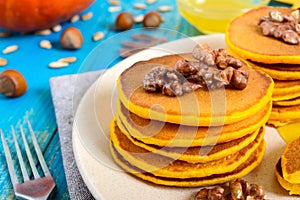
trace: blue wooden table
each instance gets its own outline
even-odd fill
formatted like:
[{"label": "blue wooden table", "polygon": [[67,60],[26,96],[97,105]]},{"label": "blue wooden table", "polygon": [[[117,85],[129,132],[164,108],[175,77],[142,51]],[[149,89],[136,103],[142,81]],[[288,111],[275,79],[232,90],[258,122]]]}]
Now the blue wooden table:
[{"label": "blue wooden table", "polygon": [[[48,165],[57,185],[57,190],[56,199],[69,199],[62,159],[55,115],[50,91],[49,78],[57,76],[84,72],[108,68],[122,59],[119,55],[119,49],[121,46],[121,39],[131,40],[129,34],[125,35],[122,39],[121,33],[110,29],[118,12],[109,12],[109,6],[108,1],[98,0],[82,13],[93,12],[93,18],[87,21],[80,21],[73,23],[66,22],[61,25],[63,29],[69,26],[74,26],[80,29],[83,34],[85,40],[83,46],[80,50],[72,51],[63,50],[58,43],[61,32],[53,33],[47,36],[40,36],[32,34],[16,34],[7,38],[0,38],[0,50],[10,45],[19,45],[19,51],[10,54],[0,55],[8,60],[8,65],[0,68],[0,72],[9,69],[15,69],[21,72],[27,81],[28,85],[28,90],[23,96],[16,98],[8,98],[0,94],[0,127],[3,131],[9,145],[10,149],[14,149],[11,131],[11,125],[16,129],[18,138],[20,139],[19,125],[23,125],[26,128],[27,121],[30,121],[36,133],[37,138],[43,152]],[[145,13],[150,10],[155,10],[162,5],[167,5],[173,7],[171,12],[162,13],[164,20],[160,28],[173,32],[167,40],[172,40],[184,37],[200,35],[201,33],[181,17],[177,10],[175,0],[159,0],[155,3],[147,6],[147,10],[138,10],[133,8],[133,3],[142,2],[143,1],[124,1],[121,5],[122,9],[131,12],[136,15]],[[14,197],[12,186],[6,164],[2,144],[0,144],[0,199],[13,199]],[[99,66],[94,66],[86,60],[89,54],[97,45],[103,45],[103,50],[100,55],[103,59],[103,65]],[[56,69],[52,69],[48,67],[49,63],[68,56],[73,56],[77,57],[77,61],[66,68]],[[43,49],[39,47],[39,42],[44,39],[50,40],[54,44],[52,49]],[[98,31],[102,31],[105,35],[104,39],[96,42],[92,40],[92,35]],[[135,24],[137,32],[141,31],[142,24]],[[106,41],[110,41],[109,45]]]}]

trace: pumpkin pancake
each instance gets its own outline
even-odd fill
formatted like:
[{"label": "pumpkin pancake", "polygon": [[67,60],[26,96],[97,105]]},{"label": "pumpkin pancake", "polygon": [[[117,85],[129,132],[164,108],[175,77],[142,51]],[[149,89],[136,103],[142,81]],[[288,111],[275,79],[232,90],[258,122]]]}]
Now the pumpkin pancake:
[{"label": "pumpkin pancake", "polygon": [[276,106],[274,105],[272,109],[270,117],[268,121],[268,124],[270,124],[276,127],[279,126],[285,125],[285,124],[293,122],[300,121],[300,105],[292,106]]},{"label": "pumpkin pancake", "polygon": [[126,160],[133,166],[137,166],[141,169],[145,171],[150,172],[157,176],[173,178],[190,178],[203,177],[215,174],[220,174],[232,171],[248,159],[252,154],[263,142],[258,140],[255,140],[245,147],[239,151],[223,158],[216,160],[204,163],[190,163],[180,160],[176,160],[154,153],[135,145],[125,136],[121,134],[111,134],[111,140],[115,150]]},{"label": "pumpkin pancake", "polygon": [[290,14],[292,10],[290,8],[276,7],[270,7],[259,7],[255,9],[252,9],[245,13],[237,17],[231,21],[226,32],[226,42],[229,49],[237,54],[241,57],[246,60],[250,60],[263,63],[277,63],[300,64],[300,45],[293,45],[285,43],[281,40],[266,36],[263,35],[261,29],[258,24],[260,17],[264,16],[268,16],[271,10],[277,10],[284,14]]},{"label": "pumpkin pancake", "polygon": [[146,144],[130,136],[129,132],[122,132],[113,120],[111,126],[111,137],[116,139],[117,137],[121,137],[125,136],[135,145],[145,149],[148,151],[164,156],[168,157],[172,159],[176,159],[184,161],[191,163],[197,163],[201,162],[202,163],[220,159],[224,157],[228,156],[239,151],[248,145],[255,140],[261,141],[264,136],[265,128],[263,127],[253,133],[238,139],[224,143],[217,144],[213,146],[186,147],[158,147],[160,146]]},{"label": "pumpkin pancake", "polygon": [[160,177],[156,176],[151,173],[143,171],[137,167],[132,165],[121,156],[116,150],[112,144],[110,145],[113,158],[118,165],[126,171],[133,175],[142,179],[149,182],[161,185],[169,186],[186,187],[195,187],[212,185],[224,183],[235,179],[240,178],[248,174],[260,164],[264,155],[266,149],[264,139],[258,149],[254,151],[252,155],[248,159],[235,169],[230,172],[225,173],[221,174],[216,174],[199,178],[188,178],[190,179],[172,178]]},{"label": "pumpkin pancake", "polygon": [[273,101],[273,105],[280,106],[293,106],[300,105],[300,97],[296,97],[296,98],[286,100],[278,101]]},{"label": "pumpkin pancake", "polygon": [[298,184],[294,184],[290,183],[283,178],[281,163],[281,159],[280,158],[276,165],[275,172],[276,177],[281,186],[288,191],[289,191],[289,195],[300,195],[300,183]]},{"label": "pumpkin pancake", "polygon": [[267,64],[254,62],[248,61],[248,63],[251,67],[255,69],[263,72],[269,75],[274,79],[279,80],[299,80],[300,78],[300,66],[299,64],[295,65],[283,64]]},{"label": "pumpkin pancake", "polygon": [[287,120],[281,120],[281,121],[273,119],[269,119],[267,123],[267,124],[276,128],[279,127],[286,125],[293,122],[295,121]]},{"label": "pumpkin pancake", "polygon": [[300,137],[297,137],[297,138],[288,143],[281,157],[281,162],[282,172],[284,179],[291,183],[296,184],[300,184]]},{"label": "pumpkin pancake", "polygon": [[273,96],[272,94],[273,101],[278,101],[292,99],[300,96],[300,80],[294,80],[286,81],[274,80],[274,85]]},{"label": "pumpkin pancake", "polygon": [[273,87],[273,81],[270,77],[252,69],[246,68],[243,70],[248,71],[249,75],[248,83],[246,88],[242,90],[231,89],[233,88],[208,90],[203,88],[179,97],[172,97],[166,96],[160,93],[150,93],[144,90],[142,82],[145,75],[154,67],[162,65],[168,67],[173,68],[177,60],[191,58],[191,54],[184,54],[182,55],[171,55],[158,57],[145,61],[140,61],[124,71],[119,77],[117,82],[119,98],[125,107],[130,111],[143,118],[169,122],[172,123],[196,126],[214,126],[226,124],[231,124],[247,118],[255,114],[260,110],[264,108],[271,98]]},{"label": "pumpkin pancake", "polygon": [[230,125],[210,127],[200,127],[180,125],[176,124],[163,122],[155,120],[144,119],[127,110],[121,103],[118,103],[117,107],[116,122],[123,133],[129,132],[131,136],[144,143],[160,146],[177,147],[189,147],[209,145],[213,145],[217,143],[221,143],[237,139],[252,133],[256,131],[267,122],[271,111],[271,102],[266,107],[259,111],[254,115],[244,120]]}]

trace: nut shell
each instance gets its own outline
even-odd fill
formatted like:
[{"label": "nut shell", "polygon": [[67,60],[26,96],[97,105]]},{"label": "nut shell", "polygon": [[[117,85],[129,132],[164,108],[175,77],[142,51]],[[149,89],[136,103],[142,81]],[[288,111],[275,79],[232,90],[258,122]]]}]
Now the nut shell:
[{"label": "nut shell", "polygon": [[151,11],[147,13],[144,17],[143,22],[142,22],[144,27],[156,27],[160,26],[160,25],[162,21],[162,19],[159,13],[155,11]]},{"label": "nut shell", "polygon": [[115,22],[115,26],[117,30],[127,30],[131,28],[133,26],[134,22],[134,18],[132,14],[128,12],[121,12],[117,17]]},{"label": "nut shell", "polygon": [[68,28],[64,30],[60,37],[60,43],[63,49],[68,49],[72,50],[79,49],[82,47],[84,39],[82,34],[80,30],[74,27],[68,27]]},{"label": "nut shell", "polygon": [[0,75],[0,92],[6,96],[9,97],[16,97],[20,96],[26,92],[27,88],[27,84],[25,79],[21,73],[16,70],[11,69],[3,71]]}]

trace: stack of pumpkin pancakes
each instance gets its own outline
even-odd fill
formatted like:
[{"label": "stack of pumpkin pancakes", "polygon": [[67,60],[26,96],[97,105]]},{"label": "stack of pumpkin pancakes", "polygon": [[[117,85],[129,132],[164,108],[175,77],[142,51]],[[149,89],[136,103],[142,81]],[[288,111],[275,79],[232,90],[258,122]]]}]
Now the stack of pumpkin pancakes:
[{"label": "stack of pumpkin pancakes", "polygon": [[126,171],[135,176],[152,183],[169,186],[192,187],[210,185],[222,183],[245,176],[261,163],[265,150],[265,143],[264,139],[265,125],[270,114],[272,105],[271,101],[273,82],[269,76],[247,67],[243,69],[249,73],[248,86],[242,90],[228,88],[210,90],[202,88],[178,97],[166,96],[160,93],[149,93],[143,87],[143,79],[150,70],[157,66],[163,66],[173,69],[176,61],[184,59],[189,60],[193,59],[190,53],[179,55],[169,55],[138,62],[127,69],[120,75],[117,83],[119,98],[116,115],[111,122],[111,152],[116,163]]},{"label": "stack of pumpkin pancakes", "polygon": [[268,124],[278,127],[286,124],[300,120],[300,50],[300,44],[295,45],[286,43],[283,40],[274,38],[269,36],[264,36],[261,29],[258,24],[259,20],[262,16],[269,16],[270,11],[278,11],[283,14],[291,14],[292,10],[293,9],[277,7],[261,7],[256,9],[251,10],[244,14],[235,18],[229,25],[226,35],[226,42],[231,53],[247,61],[250,66],[254,68],[270,75],[274,80],[273,103],[273,107]]}]

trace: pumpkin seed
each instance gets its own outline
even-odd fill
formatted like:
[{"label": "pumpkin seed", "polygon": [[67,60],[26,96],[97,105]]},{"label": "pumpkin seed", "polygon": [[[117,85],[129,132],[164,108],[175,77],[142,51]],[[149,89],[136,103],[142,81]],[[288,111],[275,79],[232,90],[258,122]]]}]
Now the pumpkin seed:
[{"label": "pumpkin seed", "polygon": [[120,1],[116,0],[109,0],[109,4],[115,6],[116,6],[120,5]]},{"label": "pumpkin seed", "polygon": [[77,58],[75,57],[64,57],[66,58],[62,58],[57,61],[57,62],[70,63],[76,62]]},{"label": "pumpkin seed", "polygon": [[121,11],[122,8],[119,6],[110,6],[108,9],[108,11],[114,13],[112,12],[117,12]]},{"label": "pumpkin seed", "polygon": [[97,41],[104,38],[104,33],[100,31],[95,33],[94,33],[93,37],[93,41]]},{"label": "pumpkin seed", "polygon": [[42,40],[42,42],[41,40],[39,44],[41,48],[47,49],[51,49],[52,47],[52,45],[50,41],[48,40]]},{"label": "pumpkin seed", "polygon": [[44,36],[49,35],[53,32],[49,29],[43,29],[45,30],[40,30],[35,32],[36,35],[41,35]]},{"label": "pumpkin seed", "polygon": [[80,18],[80,16],[78,15],[73,15],[75,16],[71,17],[70,22],[73,23],[77,22]]},{"label": "pumpkin seed", "polygon": [[18,50],[18,46],[16,45],[10,45],[12,46],[8,46],[4,49],[3,49],[2,53],[5,54],[12,53]]},{"label": "pumpkin seed", "polygon": [[147,0],[147,4],[152,4],[156,2],[156,0]]},{"label": "pumpkin seed", "polygon": [[50,63],[49,62],[48,67],[53,68],[61,68],[66,67],[70,64],[66,62],[55,61]]},{"label": "pumpkin seed", "polygon": [[135,3],[134,6],[135,9],[144,10],[146,7],[146,5],[142,3]]},{"label": "pumpkin seed", "polygon": [[91,12],[89,12],[81,16],[81,20],[85,21],[91,19],[93,15],[93,13]]},{"label": "pumpkin seed", "polygon": [[158,9],[159,12],[168,12],[172,10],[172,7],[171,6],[163,5],[165,6],[160,6]]},{"label": "pumpkin seed", "polygon": [[142,23],[143,19],[144,19],[144,15],[142,14],[138,15],[134,17],[134,22],[137,23]]},{"label": "pumpkin seed", "polygon": [[52,28],[53,32],[58,32],[62,30],[62,26],[59,24],[57,25],[56,25],[53,27]]},{"label": "pumpkin seed", "polygon": [[7,65],[8,61],[4,58],[1,58],[0,56],[0,65],[1,67]]}]

